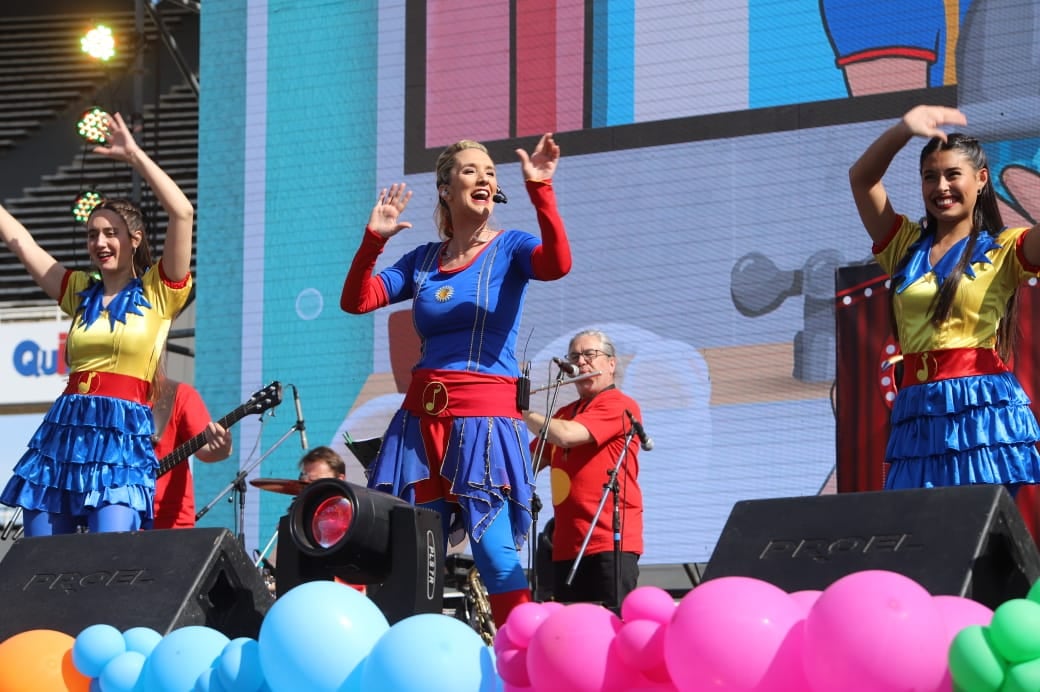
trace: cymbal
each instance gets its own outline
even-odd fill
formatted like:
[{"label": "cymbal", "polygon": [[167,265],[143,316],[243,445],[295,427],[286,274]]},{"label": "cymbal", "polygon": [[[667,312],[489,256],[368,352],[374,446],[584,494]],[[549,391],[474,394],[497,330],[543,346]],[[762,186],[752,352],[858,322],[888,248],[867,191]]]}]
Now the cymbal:
[{"label": "cymbal", "polygon": [[249,481],[250,484],[262,490],[266,490],[294,496],[298,495],[309,482],[295,479],[261,478],[256,478]]}]

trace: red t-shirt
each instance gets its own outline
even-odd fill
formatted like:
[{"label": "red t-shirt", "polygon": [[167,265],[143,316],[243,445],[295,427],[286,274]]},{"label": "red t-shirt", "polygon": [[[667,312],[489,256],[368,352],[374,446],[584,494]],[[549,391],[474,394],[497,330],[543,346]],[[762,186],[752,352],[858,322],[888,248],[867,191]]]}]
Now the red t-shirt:
[{"label": "red t-shirt", "polygon": [[[552,540],[554,561],[576,559],[603,494],[603,488],[622,451],[625,437],[630,424],[625,413],[626,409],[641,421],[641,413],[635,401],[617,389],[606,389],[587,401],[578,400],[561,408],[553,417],[579,422],[587,429],[596,442],[564,449],[547,443],[545,450],[551,465],[552,500],[554,505],[555,527]],[[639,554],[643,553],[643,500],[637,478],[639,466],[639,439],[634,437],[618,474],[618,495],[621,526],[621,551]],[[585,552],[589,555],[613,550],[613,498],[609,494]]]},{"label": "red t-shirt", "polygon": [[[189,461],[185,460],[176,466],[169,472],[157,478],[156,484],[154,529],[176,528],[191,528],[195,526],[195,508],[192,476]],[[184,383],[178,383],[169,419],[154,453],[160,460],[180,445],[204,431],[211,419],[210,415],[199,393],[192,387]]]}]

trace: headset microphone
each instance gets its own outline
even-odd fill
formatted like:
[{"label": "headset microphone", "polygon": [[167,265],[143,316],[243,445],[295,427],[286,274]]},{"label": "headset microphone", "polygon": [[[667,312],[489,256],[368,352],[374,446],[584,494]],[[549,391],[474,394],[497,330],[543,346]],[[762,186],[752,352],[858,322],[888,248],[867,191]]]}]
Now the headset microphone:
[{"label": "headset microphone", "polygon": [[492,197],[492,199],[495,203],[504,204],[508,203],[508,198],[501,189],[502,188],[497,188],[495,193]]}]

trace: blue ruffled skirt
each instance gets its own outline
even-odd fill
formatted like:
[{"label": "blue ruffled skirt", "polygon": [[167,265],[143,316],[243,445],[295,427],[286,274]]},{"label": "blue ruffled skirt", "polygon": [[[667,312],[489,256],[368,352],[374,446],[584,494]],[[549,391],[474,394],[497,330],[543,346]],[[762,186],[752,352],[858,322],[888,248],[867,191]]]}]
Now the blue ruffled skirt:
[{"label": "blue ruffled skirt", "polygon": [[155,478],[157,463],[151,439],[155,427],[151,409],[140,403],[106,396],[66,394],[56,400],[28,444],[28,449],[16,465],[11,478],[0,495],[0,503],[25,509],[80,517],[93,509],[109,504],[130,506],[145,518],[153,518]]},{"label": "blue ruffled skirt", "polygon": [[1011,372],[946,379],[912,386],[900,390],[894,403],[886,459],[890,465],[885,487],[889,489],[919,488],[977,484],[1002,484],[1010,486],[1040,482],[1040,455],[1035,447],[1040,437],[1040,428],[1029,406],[1030,401],[1015,376]]},{"label": "blue ruffled skirt", "polygon": [[[440,474],[451,483],[451,492],[458,496],[465,530],[472,540],[479,542],[486,528],[503,510],[509,513],[513,539],[518,549],[524,544],[532,521],[530,509],[534,489],[526,427],[521,420],[507,417],[459,417],[454,419]],[[415,505],[415,484],[430,477],[430,469],[420,428],[419,416],[402,409],[396,413],[389,426],[371,471],[368,486],[395,495]]]}]

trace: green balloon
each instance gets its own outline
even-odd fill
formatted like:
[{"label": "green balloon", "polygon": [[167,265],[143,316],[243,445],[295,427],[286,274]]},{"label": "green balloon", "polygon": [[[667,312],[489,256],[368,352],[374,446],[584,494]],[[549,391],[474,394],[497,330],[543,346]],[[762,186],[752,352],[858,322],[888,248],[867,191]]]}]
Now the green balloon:
[{"label": "green balloon", "polygon": [[978,625],[971,625],[958,632],[954,638],[949,650],[949,667],[952,681],[957,689],[973,692],[999,692],[1005,680],[1007,665],[990,643],[988,628]]},{"label": "green balloon", "polygon": [[1040,659],[1012,665],[1007,671],[1004,685],[1000,692],[1034,692],[1040,689]]},{"label": "green balloon", "polygon": [[1026,597],[1028,599],[1036,603],[1040,603],[1040,580],[1036,580],[1031,587]]},{"label": "green balloon", "polygon": [[1040,603],[1025,599],[1017,598],[1004,602],[996,610],[989,626],[990,640],[999,655],[1011,664],[1030,661],[1040,658]]}]

